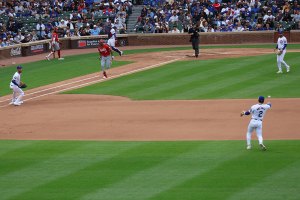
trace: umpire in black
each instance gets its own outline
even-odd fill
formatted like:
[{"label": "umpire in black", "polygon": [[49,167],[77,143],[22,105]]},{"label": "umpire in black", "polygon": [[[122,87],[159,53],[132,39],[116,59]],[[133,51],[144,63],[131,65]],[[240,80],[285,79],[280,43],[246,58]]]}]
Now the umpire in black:
[{"label": "umpire in black", "polygon": [[200,30],[198,22],[195,26],[189,29],[189,34],[191,34],[190,42],[192,42],[192,47],[195,51],[195,57],[197,58],[199,55],[199,34]]}]

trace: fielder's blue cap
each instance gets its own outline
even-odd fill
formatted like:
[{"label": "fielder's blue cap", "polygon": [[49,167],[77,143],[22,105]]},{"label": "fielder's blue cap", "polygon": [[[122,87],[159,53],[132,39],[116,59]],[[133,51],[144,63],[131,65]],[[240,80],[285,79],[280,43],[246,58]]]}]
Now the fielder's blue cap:
[{"label": "fielder's blue cap", "polygon": [[283,34],[283,31],[278,31],[279,34]]},{"label": "fielder's blue cap", "polygon": [[265,98],[263,97],[265,96],[259,96],[258,101],[262,103],[263,103]]},{"label": "fielder's blue cap", "polygon": [[22,69],[22,66],[19,65],[18,67],[17,65],[17,69]]}]

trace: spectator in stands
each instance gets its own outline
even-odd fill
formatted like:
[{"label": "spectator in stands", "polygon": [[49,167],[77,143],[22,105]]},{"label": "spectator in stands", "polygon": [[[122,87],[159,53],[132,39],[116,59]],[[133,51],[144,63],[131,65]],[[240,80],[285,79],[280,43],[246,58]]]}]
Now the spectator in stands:
[{"label": "spectator in stands", "polygon": [[98,28],[96,24],[95,26],[94,24],[93,29],[90,30],[90,34],[93,35],[99,35],[100,34],[100,30],[99,26]]},{"label": "spectator in stands", "polygon": [[276,18],[272,15],[272,11],[270,10],[268,10],[267,13],[263,18],[264,22],[267,22],[268,18],[270,21],[274,21],[275,19]]},{"label": "spectator in stands", "polygon": [[21,43],[22,43],[22,41],[26,38],[22,35],[21,31],[18,31],[17,35],[14,37],[14,42],[18,44]]},{"label": "spectator in stands", "polygon": [[41,20],[40,20],[38,24],[36,26],[37,33],[39,38],[43,38],[45,34],[45,28],[46,28],[44,24],[43,24]]},{"label": "spectator in stands", "polygon": [[171,33],[180,33],[180,32],[176,26],[174,26],[172,31],[168,32]]},{"label": "spectator in stands", "polygon": [[39,40],[38,36],[35,30],[32,30],[31,35],[31,41],[35,41]]}]

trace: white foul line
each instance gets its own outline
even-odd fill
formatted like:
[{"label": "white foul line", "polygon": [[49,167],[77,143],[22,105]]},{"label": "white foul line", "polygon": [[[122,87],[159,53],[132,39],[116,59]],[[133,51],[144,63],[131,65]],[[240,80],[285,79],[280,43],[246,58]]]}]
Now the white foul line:
[{"label": "white foul line", "polygon": [[[27,101],[38,98],[54,94],[69,90],[82,87],[88,85],[96,83],[106,81],[104,80],[108,80],[116,78],[123,76],[141,71],[142,71],[166,64],[168,64],[174,62],[183,58],[186,58],[184,57],[181,57],[168,61],[163,62],[149,66],[134,70],[133,70],[116,75],[110,77],[106,79],[102,79],[88,82],[89,83],[84,83],[79,85],[73,86],[67,88],[52,92],[40,95],[24,100],[24,102]],[[58,88],[62,86],[68,85],[90,79],[97,77],[97,76],[93,77],[92,77],[75,81],[71,83],[63,84],[59,86],[53,87],[52,89]],[[36,93],[40,93],[38,92],[44,91],[51,90],[49,89],[44,89],[44,90],[33,92]],[[0,108],[5,107],[10,105],[8,104],[9,105],[0,106]],[[33,93],[29,93],[32,94],[34,94]]]}]

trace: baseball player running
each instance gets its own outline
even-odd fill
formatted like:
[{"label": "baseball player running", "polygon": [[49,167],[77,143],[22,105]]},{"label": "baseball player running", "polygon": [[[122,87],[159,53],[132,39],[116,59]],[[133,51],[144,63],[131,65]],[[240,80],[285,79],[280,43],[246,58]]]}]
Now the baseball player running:
[{"label": "baseball player running", "polygon": [[265,98],[263,96],[259,96],[258,101],[259,103],[254,105],[247,111],[242,111],[241,113],[241,117],[245,115],[252,115],[252,117],[248,126],[247,135],[247,149],[250,150],[251,148],[251,136],[253,131],[255,130],[256,132],[260,147],[264,152],[266,149],[266,148],[263,143],[262,130],[262,121],[265,114],[267,110],[271,108],[271,103],[269,102],[266,104],[264,104],[264,102]]},{"label": "baseball player running", "polygon": [[55,53],[57,50],[58,56],[58,60],[63,60],[65,59],[61,57],[60,46],[60,42],[58,38],[57,28],[55,27],[53,31],[50,43],[51,51],[46,57],[47,60],[50,60],[50,57],[53,53],[53,58],[55,58]]},{"label": "baseball player running", "polygon": [[284,36],[282,31],[279,31],[279,37],[278,39],[276,48],[274,49],[275,51],[278,50],[277,53],[277,64],[279,71],[277,72],[278,74],[282,73],[282,70],[281,63],[285,65],[287,72],[291,71],[290,70],[290,66],[284,61],[284,57],[286,53],[287,41],[286,37]]},{"label": "baseball player running", "polygon": [[105,43],[104,44],[104,40],[100,40],[99,43],[98,50],[100,58],[101,63],[101,67],[103,74],[103,78],[107,78],[107,75],[106,70],[107,70],[111,67],[112,59],[112,51],[109,45]]},{"label": "baseball player running", "polygon": [[21,81],[22,66],[17,66],[17,72],[14,74],[10,84],[10,87],[13,91],[13,95],[12,100],[10,104],[17,106],[19,106],[23,103],[22,99],[25,94],[24,93],[21,88],[21,86],[23,83]]},{"label": "baseball player running", "polygon": [[117,38],[116,37],[116,27],[114,26],[110,31],[108,35],[108,39],[109,38],[107,43],[111,48],[112,50],[116,52],[121,56],[123,55],[123,51],[121,51],[117,48],[115,47],[115,43]]}]

